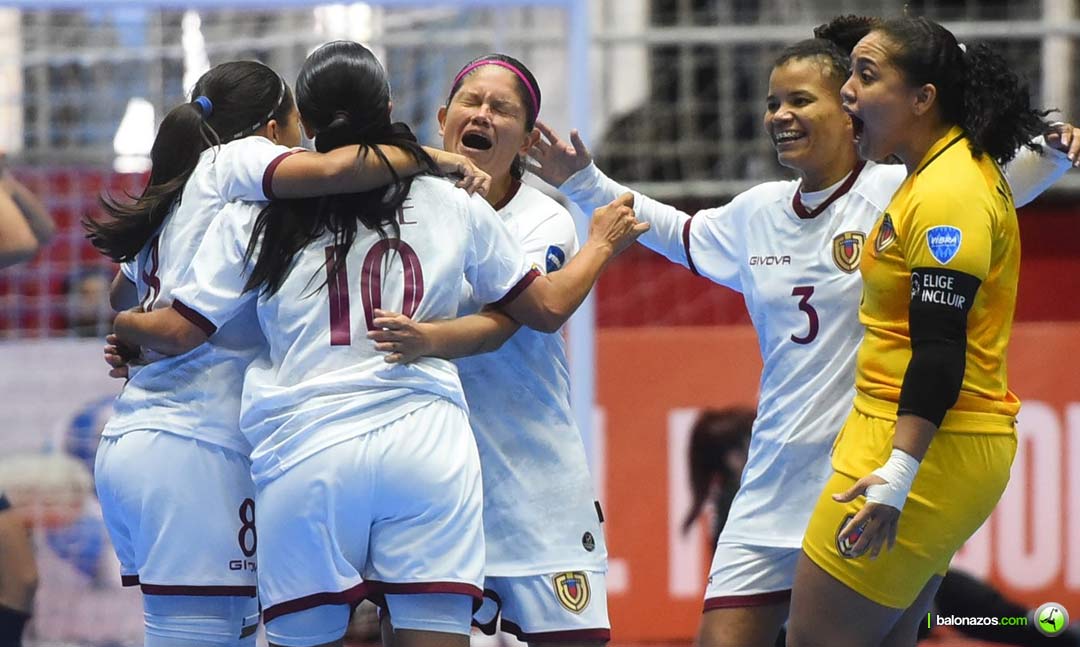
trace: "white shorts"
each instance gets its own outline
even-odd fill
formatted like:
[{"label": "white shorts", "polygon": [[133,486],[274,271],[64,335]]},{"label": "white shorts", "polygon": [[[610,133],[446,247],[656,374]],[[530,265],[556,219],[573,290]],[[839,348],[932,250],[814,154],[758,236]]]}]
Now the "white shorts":
[{"label": "white shorts", "polygon": [[796,564],[801,548],[759,546],[726,541],[721,537],[714,554],[705,595],[704,610],[761,606],[787,602],[791,596]]},{"label": "white shorts", "polygon": [[256,596],[256,546],[254,489],[248,458],[234,451],[210,443],[165,432],[145,430],[102,438],[96,454],[95,482],[105,524],[121,566],[122,583],[126,586],[140,586],[144,594],[167,595]]},{"label": "white shorts", "polygon": [[478,450],[463,409],[442,398],[380,428],[329,447],[301,461],[267,484],[257,493],[261,537],[259,590],[267,626],[280,616],[324,605],[357,605],[365,597],[380,602],[386,594],[427,593],[458,593],[480,598],[485,549],[482,526],[482,493]]},{"label": "white shorts", "polygon": [[606,642],[611,639],[607,605],[606,578],[603,572],[573,571],[530,576],[485,578],[484,603],[474,615],[473,624],[486,634],[494,635],[498,621],[502,631],[512,634],[522,641]]}]

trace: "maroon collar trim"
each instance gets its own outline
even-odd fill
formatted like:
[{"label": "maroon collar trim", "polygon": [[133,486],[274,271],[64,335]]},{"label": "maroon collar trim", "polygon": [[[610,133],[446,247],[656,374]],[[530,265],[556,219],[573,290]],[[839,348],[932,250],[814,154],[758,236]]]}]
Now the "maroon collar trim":
[{"label": "maroon collar trim", "polygon": [[521,181],[516,178],[511,178],[511,182],[506,193],[500,201],[493,206],[494,210],[499,211],[508,205],[517,194],[521,186]]},{"label": "maroon collar trim", "polygon": [[802,183],[794,194],[792,206],[797,216],[801,219],[813,219],[821,213],[834,202],[848,192],[852,187],[866,164],[866,161],[860,161],[855,167],[846,180],[822,203],[812,210],[808,210],[802,202],[800,196]]}]

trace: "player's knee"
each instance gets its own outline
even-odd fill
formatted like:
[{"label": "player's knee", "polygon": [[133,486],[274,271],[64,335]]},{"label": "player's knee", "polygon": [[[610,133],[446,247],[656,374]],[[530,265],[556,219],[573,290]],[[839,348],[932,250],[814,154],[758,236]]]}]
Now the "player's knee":
[{"label": "player's knee", "polygon": [[455,634],[468,636],[471,632],[473,598],[464,594],[432,593],[430,594],[415,594],[387,595],[386,599],[389,610],[390,620],[394,630],[412,630]]},{"label": "player's knee", "polygon": [[266,624],[267,639],[271,644],[286,647],[307,647],[313,645],[321,645],[339,640],[343,637],[346,631],[351,613],[351,607],[347,605],[322,605],[276,617]]},{"label": "player's knee", "polygon": [[179,596],[144,595],[145,643],[146,647],[194,647],[198,645],[230,647],[254,647],[259,614],[257,599],[251,597]]}]

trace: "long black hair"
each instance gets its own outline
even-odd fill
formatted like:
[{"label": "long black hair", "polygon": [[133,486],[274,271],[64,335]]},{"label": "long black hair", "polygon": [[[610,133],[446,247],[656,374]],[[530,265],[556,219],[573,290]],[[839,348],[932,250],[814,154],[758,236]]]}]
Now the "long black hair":
[{"label": "long black hair", "polygon": [[892,61],[904,74],[909,85],[916,87],[929,83],[936,87],[940,113],[946,123],[959,125],[968,137],[973,155],[988,154],[1001,165],[1013,158],[1021,145],[1037,150],[1041,148],[1030,141],[1047,129],[1044,118],[1049,113],[1032,108],[1029,89],[1009,67],[1004,59],[985,44],[962,48],[952,33],[938,23],[922,17],[902,17],[883,21],[871,30],[884,34],[893,46]]},{"label": "long black hair", "polygon": [[255,61],[235,61],[219,64],[202,75],[192,90],[193,101],[176,106],[166,115],[159,128],[151,150],[151,172],[146,186],[139,196],[127,195],[133,202],[116,200],[105,194],[99,200],[107,216],[103,219],[84,218],[83,225],[95,247],[117,263],[133,260],[167,216],[197,164],[201,154],[208,148],[250,135],[271,120],[284,121],[293,109],[292,97],[283,79],[270,67]]},{"label": "long black hair", "polygon": [[[532,72],[520,61],[508,55],[497,53],[490,53],[476,58],[464,65],[456,75],[446,100],[446,107],[449,108],[451,101],[467,78],[473,75],[478,68],[490,64],[501,66],[511,71],[515,77],[515,89],[520,100],[526,109],[525,130],[531,133],[539,114],[541,102],[541,93],[538,82]],[[510,173],[512,177],[520,180],[524,174],[526,162],[522,156],[517,156],[511,166]]]},{"label": "long black hair", "polygon": [[717,517],[714,524],[714,534],[718,534],[725,522],[731,503],[738,488],[740,475],[733,472],[726,460],[730,451],[746,452],[750,439],[755,413],[752,409],[739,407],[704,411],[692,428],[688,457],[693,500],[682,525],[684,533],[690,529],[700,514],[716,483],[719,487],[717,498]]},{"label": "long black hair", "polygon": [[411,186],[412,178],[400,177],[378,145],[388,145],[404,149],[431,174],[442,175],[434,161],[422,148],[407,125],[390,121],[390,88],[384,68],[372,52],[360,44],[349,41],[334,41],[320,47],[308,57],[300,70],[296,84],[297,102],[304,123],[315,131],[315,149],[320,152],[326,152],[348,145],[359,145],[359,156],[373,151],[390,171],[393,178],[392,185],[365,192],[301,199],[272,201],[258,216],[245,255],[245,261],[255,260],[245,291],[263,286],[263,294],[272,295],[280,289],[297,254],[326,231],[332,232],[337,250],[329,264],[328,277],[343,268],[345,258],[357,235],[358,223],[386,238],[388,225],[396,238],[399,233],[397,218]]}]

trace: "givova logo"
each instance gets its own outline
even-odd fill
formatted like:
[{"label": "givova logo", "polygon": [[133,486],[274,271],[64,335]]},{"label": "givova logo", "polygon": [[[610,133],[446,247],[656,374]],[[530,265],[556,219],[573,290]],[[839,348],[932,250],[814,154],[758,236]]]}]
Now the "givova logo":
[{"label": "givova logo", "polygon": [[962,239],[962,232],[958,228],[950,226],[938,226],[927,230],[927,244],[932,255],[941,264],[948,264],[955,256],[961,247]]}]

